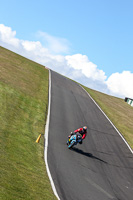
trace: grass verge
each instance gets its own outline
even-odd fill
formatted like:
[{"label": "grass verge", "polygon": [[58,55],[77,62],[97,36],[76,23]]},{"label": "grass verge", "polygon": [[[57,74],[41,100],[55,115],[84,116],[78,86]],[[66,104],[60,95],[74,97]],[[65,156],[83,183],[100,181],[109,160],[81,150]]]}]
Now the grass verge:
[{"label": "grass verge", "polygon": [[42,66],[25,58],[5,49],[0,47],[0,115],[0,136],[1,150],[0,148],[1,159],[0,172],[1,170],[0,197],[3,200],[7,200],[23,199],[27,200],[56,199],[51,188],[47,174],[46,170],[43,156],[44,148],[44,138],[42,134],[42,136],[39,144],[35,142],[37,138],[40,133],[44,134],[45,123],[47,114],[48,92],[48,70]]}]

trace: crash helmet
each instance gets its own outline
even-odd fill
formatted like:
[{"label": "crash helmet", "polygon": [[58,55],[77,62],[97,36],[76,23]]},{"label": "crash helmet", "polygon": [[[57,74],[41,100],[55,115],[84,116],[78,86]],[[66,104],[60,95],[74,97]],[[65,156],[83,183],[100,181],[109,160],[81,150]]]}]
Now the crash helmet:
[{"label": "crash helmet", "polygon": [[87,126],[83,126],[83,129],[86,133],[87,129]]}]

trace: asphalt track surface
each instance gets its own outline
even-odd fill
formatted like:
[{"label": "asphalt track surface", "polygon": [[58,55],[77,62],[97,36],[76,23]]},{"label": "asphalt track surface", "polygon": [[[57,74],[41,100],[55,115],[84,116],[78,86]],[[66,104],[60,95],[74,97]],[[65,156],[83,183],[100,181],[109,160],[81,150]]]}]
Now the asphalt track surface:
[{"label": "asphalt track surface", "polygon": [[[133,200],[133,155],[116,131],[107,119],[94,103],[84,90],[79,85],[72,81],[52,71],[51,72],[51,106],[49,130],[48,149],[48,165],[58,194],[61,200]],[[88,134],[82,145],[78,144],[71,150],[67,149],[66,141],[70,132],[84,125],[88,126]]]}]

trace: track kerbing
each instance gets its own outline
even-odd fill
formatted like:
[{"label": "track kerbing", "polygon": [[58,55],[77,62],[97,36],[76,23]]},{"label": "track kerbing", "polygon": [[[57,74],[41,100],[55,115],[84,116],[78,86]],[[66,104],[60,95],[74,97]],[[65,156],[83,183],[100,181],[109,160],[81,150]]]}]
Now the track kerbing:
[{"label": "track kerbing", "polygon": [[48,137],[49,125],[50,113],[51,97],[51,73],[49,69],[49,96],[48,109],[47,120],[45,128],[45,140],[44,153],[44,157],[47,171],[51,185],[54,193],[58,200],[60,200],[59,196],[58,195],[53,181],[49,168],[47,160],[47,156],[48,142]]}]

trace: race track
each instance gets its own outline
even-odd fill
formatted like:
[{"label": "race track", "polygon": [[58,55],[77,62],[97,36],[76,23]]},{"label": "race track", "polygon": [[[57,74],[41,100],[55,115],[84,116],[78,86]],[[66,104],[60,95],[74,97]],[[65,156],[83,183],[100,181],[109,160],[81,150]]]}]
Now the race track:
[{"label": "race track", "polygon": [[[107,119],[94,103],[84,90],[76,83],[52,71],[51,72],[51,106],[48,144],[49,142],[48,151],[48,165],[58,194],[61,200],[133,200],[133,155],[130,151],[127,146],[110,123]],[[72,150],[67,149],[66,141],[69,134],[76,129],[84,125],[88,126],[88,134],[82,145],[79,144]]]}]

